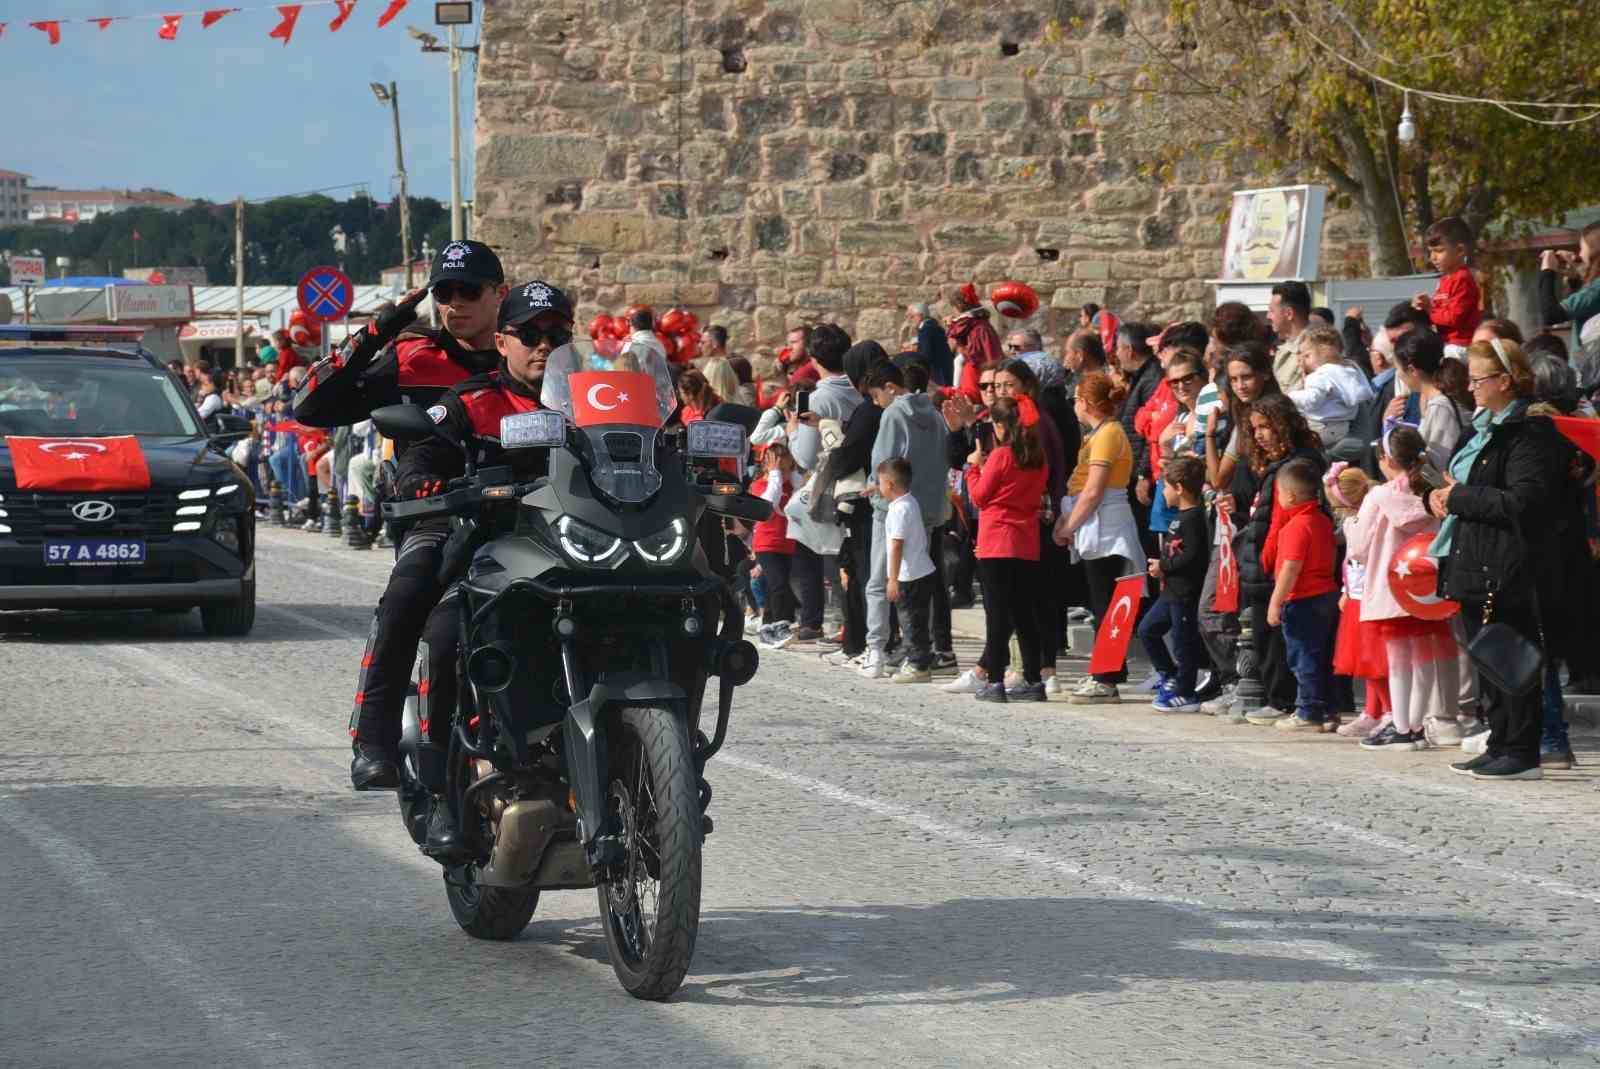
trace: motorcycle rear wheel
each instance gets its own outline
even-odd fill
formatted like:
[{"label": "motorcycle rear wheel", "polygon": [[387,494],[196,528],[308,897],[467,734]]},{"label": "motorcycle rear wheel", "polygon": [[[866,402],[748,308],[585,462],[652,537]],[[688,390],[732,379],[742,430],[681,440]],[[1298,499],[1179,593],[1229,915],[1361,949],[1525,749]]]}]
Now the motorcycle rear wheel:
[{"label": "motorcycle rear wheel", "polygon": [[516,938],[529,924],[538,904],[539,893],[538,889],[518,889],[483,886],[478,880],[478,867],[475,862],[466,865],[446,867],[444,874],[447,896],[452,913],[459,926],[472,937],[485,940],[504,941]]},{"label": "motorcycle rear wheel", "polygon": [[698,792],[687,736],[679,719],[666,709],[635,707],[620,712],[620,732],[612,750],[609,801],[624,833],[627,860],[624,879],[598,885],[598,898],[611,964],[622,986],[637,999],[664,1000],[676,992],[688,970],[697,936],[701,890],[702,826]]}]

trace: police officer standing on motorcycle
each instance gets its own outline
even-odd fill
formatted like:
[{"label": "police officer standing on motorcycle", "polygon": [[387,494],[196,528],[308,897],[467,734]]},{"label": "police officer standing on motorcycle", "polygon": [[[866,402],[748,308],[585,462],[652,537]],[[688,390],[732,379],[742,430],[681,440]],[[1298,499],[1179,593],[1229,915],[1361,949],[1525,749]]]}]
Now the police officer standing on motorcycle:
[{"label": "police officer standing on motorcycle", "polygon": [[[295,398],[295,418],[309,426],[334,427],[366,420],[375,408],[405,402],[435,407],[446,390],[458,383],[493,370],[500,363],[494,336],[500,305],[507,292],[502,264],[490,247],[475,241],[451,241],[434,257],[426,287],[411,294],[352,337],[342,349],[314,366]],[[399,786],[397,759],[402,713],[410,673],[425,620],[443,592],[436,576],[448,527],[441,521],[418,524],[405,533],[389,583],[379,603],[361,668],[351,725],[353,740],[352,783],[356,790],[394,789]],[[429,293],[444,322],[442,331],[415,327],[416,305]],[[404,464],[405,443],[396,443],[397,454]]]},{"label": "police officer standing on motorcycle", "polygon": [[[502,417],[538,409],[546,366],[552,353],[572,339],[573,307],[562,290],[538,280],[512,287],[501,305],[494,341],[501,360],[493,372],[463,381],[452,387],[428,413],[450,441],[429,438],[412,444],[401,461],[398,487],[401,497],[422,498],[445,492],[451,480],[465,474],[465,457],[471,455],[478,469],[509,463],[519,483],[547,474],[548,454],[546,449],[503,450],[498,439]],[[419,714],[436,746],[446,747],[456,708],[456,667],[459,621],[455,590],[449,590],[427,616],[419,662]],[[423,851],[442,861],[461,861],[466,847],[455,816],[444,799],[435,799]]]}]

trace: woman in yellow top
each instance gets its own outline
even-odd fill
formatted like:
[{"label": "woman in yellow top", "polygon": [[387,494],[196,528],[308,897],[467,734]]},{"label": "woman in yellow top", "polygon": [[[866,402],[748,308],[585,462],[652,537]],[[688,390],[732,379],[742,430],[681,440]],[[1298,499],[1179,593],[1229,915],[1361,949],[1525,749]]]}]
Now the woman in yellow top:
[{"label": "woman in yellow top", "polygon": [[[1127,492],[1134,461],[1132,448],[1116,415],[1127,393],[1104,373],[1090,373],[1078,383],[1074,407],[1085,432],[1076,467],[1070,479],[1053,534],[1058,544],[1071,546],[1074,561],[1082,559],[1089,591],[1089,607],[1097,633],[1119,577],[1137,572],[1144,555]],[[1118,701],[1117,685],[1126,679],[1125,669],[1085,679],[1069,698],[1076,704]]]}]

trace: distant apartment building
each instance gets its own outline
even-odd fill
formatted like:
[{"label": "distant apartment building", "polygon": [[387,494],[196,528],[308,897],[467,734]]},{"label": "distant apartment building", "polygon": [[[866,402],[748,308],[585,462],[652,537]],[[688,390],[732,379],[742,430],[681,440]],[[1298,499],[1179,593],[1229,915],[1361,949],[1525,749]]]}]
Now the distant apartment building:
[{"label": "distant apartment building", "polygon": [[175,212],[184,210],[193,204],[192,200],[152,190],[71,190],[32,186],[28,191],[27,221],[34,223],[60,223],[69,224],[92,221],[100,216],[134,208],[152,208]]},{"label": "distant apartment building", "polygon": [[0,226],[16,226],[27,222],[29,208],[28,191],[28,175],[18,172],[0,169]]}]

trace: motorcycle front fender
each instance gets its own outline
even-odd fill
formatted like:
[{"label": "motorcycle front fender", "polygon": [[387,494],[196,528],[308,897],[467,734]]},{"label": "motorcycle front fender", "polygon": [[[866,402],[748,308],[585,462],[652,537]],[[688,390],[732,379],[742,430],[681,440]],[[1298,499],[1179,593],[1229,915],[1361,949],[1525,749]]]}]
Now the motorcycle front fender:
[{"label": "motorcycle front fender", "polygon": [[570,781],[576,798],[581,840],[587,851],[603,832],[607,813],[606,796],[610,781],[607,758],[609,715],[625,705],[665,705],[682,718],[686,717],[686,695],[682,688],[666,680],[633,673],[618,673],[593,684],[586,700],[570,706],[563,724],[563,739]]}]

